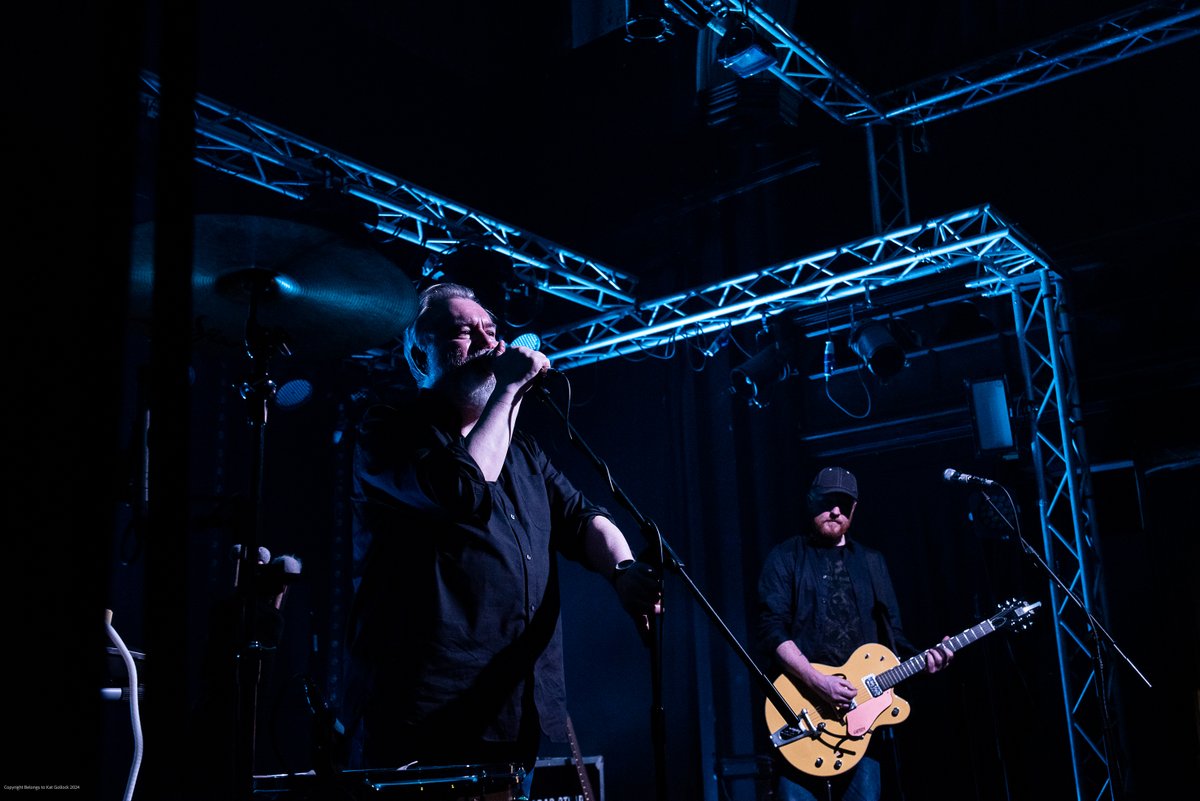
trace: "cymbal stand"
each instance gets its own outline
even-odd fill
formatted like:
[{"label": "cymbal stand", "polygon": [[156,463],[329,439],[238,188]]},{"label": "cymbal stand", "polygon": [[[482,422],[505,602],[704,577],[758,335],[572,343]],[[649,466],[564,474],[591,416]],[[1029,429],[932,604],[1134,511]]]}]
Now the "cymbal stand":
[{"label": "cymbal stand", "polygon": [[[538,397],[563,419],[570,441],[588,458],[604,477],[615,498],[627,509],[637,522],[648,544],[647,551],[655,550],[653,557],[659,567],[660,594],[665,571],[669,569],[683,580],[686,587],[745,665],[766,696],[785,719],[785,727],[771,735],[777,746],[816,733],[811,725],[800,718],[738,640],[687,573],[683,562],[673,550],[655,523],[641,514],[627,494],[618,486],[608,467],[579,435],[565,412],[554,402],[545,387],[537,389]],[[662,703],[662,613],[650,617],[650,631],[652,698],[652,732],[656,772],[656,798],[660,801],[667,799],[665,760],[665,715]]]},{"label": "cymbal stand", "polygon": [[246,279],[249,291],[249,307],[245,335],[245,344],[252,368],[250,379],[237,387],[248,408],[247,421],[254,432],[251,460],[251,525],[249,530],[254,542],[239,544],[235,591],[239,604],[239,627],[234,669],[236,686],[234,779],[236,797],[249,799],[252,794],[256,752],[258,697],[261,682],[264,654],[276,650],[276,642],[264,642],[260,637],[257,607],[261,569],[259,565],[260,544],[263,539],[263,498],[266,434],[270,408],[278,387],[269,373],[270,358],[276,354],[291,355],[282,329],[263,327],[258,320],[259,300],[270,295],[274,288],[274,277],[268,272],[250,271]]}]

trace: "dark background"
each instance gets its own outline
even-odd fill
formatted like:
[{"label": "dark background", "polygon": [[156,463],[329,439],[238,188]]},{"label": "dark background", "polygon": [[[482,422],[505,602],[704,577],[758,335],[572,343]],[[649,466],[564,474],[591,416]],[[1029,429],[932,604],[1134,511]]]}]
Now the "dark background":
[{"label": "dark background", "polygon": [[[338,222],[246,183],[173,161],[156,148],[188,123],[145,119],[137,106],[137,70],[180,70],[206,96],[639,277],[638,298],[651,299],[861,238],[871,233],[865,136],[804,103],[787,103],[770,77],[736,83],[736,103],[716,122],[707,97],[734,79],[705,56],[714,43],[681,24],[665,44],[624,42],[621,4],[272,3],[187,5],[48,9],[15,34],[11,222],[12,557],[7,561],[17,750],[6,763],[5,784],[78,784],[87,798],[119,795],[129,761],[128,707],[95,699],[107,676],[102,608],[130,647],[147,653],[146,756],[139,797],[178,796],[211,759],[182,738],[197,694],[213,606],[230,592],[229,546],[246,537],[257,444],[237,387],[251,370],[235,331],[193,341],[189,314],[166,314],[156,329],[127,312],[147,307],[146,290],[128,279],[130,228],[164,214],[227,213]],[[948,117],[914,131],[906,152],[914,220],[990,202],[1047,253],[1068,289],[1112,636],[1140,673],[1107,648],[1106,670],[1118,687],[1121,797],[1150,798],[1197,776],[1197,596],[1189,569],[1196,553],[1191,508],[1196,475],[1198,165],[1193,121],[1198,43],[1193,39]],[[999,374],[1019,384],[1005,301],[979,307],[1001,335],[985,343],[918,358],[886,384],[849,369],[829,384],[832,397],[805,376],[821,357],[816,341],[798,376],[773,386],[761,410],[730,394],[729,370],[755,350],[753,325],[710,360],[693,345],[571,370],[571,421],[607,463],[614,478],[679,553],[689,576],[740,642],[750,647],[755,580],[768,548],[801,528],[800,497],[818,466],[836,461],[858,474],[863,496],[854,533],[888,555],[910,638],[920,646],[970,626],[1009,596],[1048,601],[1047,583],[972,492],[939,481],[946,466],[999,479],[1014,495],[1026,539],[1041,544],[1031,460],[977,454],[962,382]],[[306,675],[336,701],[339,623],[346,601],[343,427],[380,376],[349,355],[299,353],[272,366],[315,379],[317,401],[291,414],[272,413],[263,453],[263,544],[304,559],[305,579],[288,596],[285,636],[263,699],[262,770],[306,770],[311,762],[308,712],[296,688]],[[914,706],[886,763],[892,797],[1045,798],[1074,794],[1050,615],[1026,632],[981,641],[939,679],[916,678],[899,692]],[[847,9],[770,6],[777,18],[871,92],[880,92],[1127,7],[1125,3],[863,3]],[[663,698],[670,798],[761,798],[760,757],[769,753],[755,681],[679,576],[667,577]],[[649,658],[600,579],[565,565],[569,703],[585,755],[604,755],[609,799],[654,798]],[[637,546],[646,541],[547,408],[523,416],[578,484],[615,511]],[[139,424],[149,392],[162,398],[158,407],[157,518],[139,501]],[[415,282],[427,253],[406,244],[380,242],[380,252]],[[535,324],[581,319],[586,311],[545,300]],[[346,322],[318,307],[295,323],[319,330]],[[925,333],[945,322],[932,312],[913,318]]]}]

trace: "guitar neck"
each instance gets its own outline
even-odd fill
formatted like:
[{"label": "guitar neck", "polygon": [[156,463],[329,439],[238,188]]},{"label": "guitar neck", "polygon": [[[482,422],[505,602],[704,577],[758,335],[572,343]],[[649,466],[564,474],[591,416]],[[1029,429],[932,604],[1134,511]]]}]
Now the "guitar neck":
[{"label": "guitar neck", "polygon": [[[886,690],[898,684],[902,681],[920,673],[925,669],[925,656],[923,652],[906,660],[900,664],[877,675],[876,680],[880,689]],[[985,620],[965,630],[943,642],[938,646],[948,647],[950,651],[955,652],[991,633],[996,630],[991,620]]]}]

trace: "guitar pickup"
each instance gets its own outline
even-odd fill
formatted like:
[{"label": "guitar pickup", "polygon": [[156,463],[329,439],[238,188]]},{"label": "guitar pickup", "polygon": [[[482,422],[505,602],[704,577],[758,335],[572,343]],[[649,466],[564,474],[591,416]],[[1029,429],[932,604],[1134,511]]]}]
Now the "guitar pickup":
[{"label": "guitar pickup", "polygon": [[885,691],[880,687],[877,676],[874,674],[870,674],[862,677],[863,684],[873,698],[878,697]]},{"label": "guitar pickup", "polygon": [[803,738],[817,736],[817,732],[808,717],[807,710],[802,710],[799,714],[801,725],[786,724],[779,729],[771,733],[770,740],[775,747],[779,748]]}]

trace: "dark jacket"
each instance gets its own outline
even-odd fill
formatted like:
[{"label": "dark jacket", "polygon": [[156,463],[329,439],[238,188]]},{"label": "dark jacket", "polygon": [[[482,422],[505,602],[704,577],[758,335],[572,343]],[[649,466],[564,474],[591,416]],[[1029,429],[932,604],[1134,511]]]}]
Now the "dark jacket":
[{"label": "dark jacket", "polygon": [[[813,661],[822,661],[823,644],[816,640],[819,619],[827,614],[829,601],[814,565],[814,550],[825,546],[813,543],[809,535],[798,535],[778,545],[769,553],[760,576],[757,642],[764,656],[773,659],[776,647],[788,639],[794,640],[802,652]],[[860,629],[866,642],[877,642],[891,649],[902,659],[916,651],[903,633],[896,595],[882,553],[848,538],[846,546],[846,564],[854,589]]]}]

